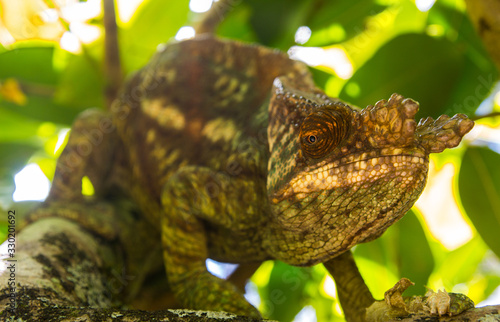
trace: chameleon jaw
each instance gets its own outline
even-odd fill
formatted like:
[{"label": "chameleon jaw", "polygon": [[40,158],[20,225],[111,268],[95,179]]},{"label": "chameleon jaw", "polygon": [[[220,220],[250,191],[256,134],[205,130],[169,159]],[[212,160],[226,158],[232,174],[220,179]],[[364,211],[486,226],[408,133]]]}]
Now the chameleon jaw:
[{"label": "chameleon jaw", "polygon": [[372,185],[377,181],[387,176],[397,177],[401,182],[399,188],[404,189],[411,184],[420,173],[427,171],[428,157],[423,153],[417,150],[409,151],[403,154],[401,148],[393,149],[388,148],[381,151],[373,151],[356,155],[351,155],[331,163],[327,163],[314,169],[307,169],[300,174],[294,177],[287,186],[273,197],[271,201],[277,203],[286,198],[303,199],[309,194],[316,191],[349,188],[355,191],[360,188]]}]

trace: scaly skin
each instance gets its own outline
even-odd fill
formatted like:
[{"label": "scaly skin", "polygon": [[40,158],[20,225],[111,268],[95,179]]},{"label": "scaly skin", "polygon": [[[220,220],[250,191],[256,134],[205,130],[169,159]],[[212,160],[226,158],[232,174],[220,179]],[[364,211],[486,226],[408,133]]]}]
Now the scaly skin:
[{"label": "scaly skin", "polygon": [[[419,104],[395,94],[389,99],[359,111],[327,96],[315,86],[306,67],[283,54],[266,48],[201,36],[191,40],[170,44],[133,77],[111,108],[112,130],[104,132],[102,124],[110,120],[108,114],[97,112],[87,113],[80,118],[59,161],[49,201],[78,200],[82,175],[89,175],[101,199],[111,194],[124,194],[134,199],[146,217],[160,229],[168,279],[177,297],[186,307],[210,310],[221,310],[256,316],[260,315],[230,283],[213,276],[205,269],[206,258],[239,263],[278,259],[293,265],[310,265],[324,262],[337,280],[346,276],[356,282],[343,283],[347,295],[352,285],[364,285],[359,273],[351,274],[352,270],[332,269],[332,265],[356,265],[345,255],[337,257],[355,245],[378,237],[413,205],[425,185],[429,154],[458,145],[462,137],[474,124],[462,114],[451,118],[428,119],[417,125],[414,119]],[[362,318],[364,308],[373,301],[366,287],[361,287],[361,301],[343,300],[350,319]],[[99,136],[95,133],[102,133],[102,141],[87,153],[81,153],[81,147]],[[76,152],[81,162],[71,162]]]}]

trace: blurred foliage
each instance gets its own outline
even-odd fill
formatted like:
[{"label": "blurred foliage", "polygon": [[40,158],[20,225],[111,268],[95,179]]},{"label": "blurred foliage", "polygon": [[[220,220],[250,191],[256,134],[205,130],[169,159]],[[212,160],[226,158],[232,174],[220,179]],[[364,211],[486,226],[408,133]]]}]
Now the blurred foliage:
[{"label": "blurred foliage", "polygon": [[[396,92],[421,102],[419,117],[463,113],[473,116],[483,100],[482,110],[499,111],[498,100],[487,99],[498,78],[498,73],[466,16],[464,2],[460,0],[438,0],[430,10],[423,12],[410,0],[309,1],[301,0],[231,0],[229,13],[218,29],[218,34],[223,37],[262,44],[285,51],[295,45],[295,33],[300,26],[309,26],[312,36],[300,46],[342,50],[352,69],[352,77],[338,77],[337,65],[320,64],[311,70],[318,84],[330,95],[363,107]],[[62,48],[59,41],[62,33],[68,34],[72,22],[65,18],[49,19],[56,2],[40,0],[16,1],[17,7],[8,0],[0,0],[0,156],[0,205],[4,214],[11,208],[20,213],[28,206],[13,203],[14,175],[28,163],[37,163],[48,178],[52,178],[60,144],[76,115],[87,107],[103,107],[104,97],[103,34],[102,13],[83,22],[101,32],[95,40],[80,43],[72,53]],[[498,150],[491,139],[466,140],[458,149],[431,157],[438,168],[451,161],[458,170],[453,182],[455,199],[463,217],[472,229],[472,236],[452,250],[447,249],[431,231],[425,221],[425,216],[415,209],[393,226],[378,240],[355,247],[354,252],[361,271],[374,295],[378,298],[403,275],[417,283],[408,293],[424,293],[424,285],[435,288],[440,287],[466,293],[477,303],[487,298],[500,284],[500,166],[500,156],[490,148]],[[269,318],[290,322],[305,306],[312,307],[319,321],[342,320],[333,286],[321,265],[311,268],[295,268],[279,262],[264,264],[252,278],[261,298],[260,307]],[[179,1],[145,0],[135,11],[130,21],[119,21],[119,43],[124,72],[129,75],[147,62],[160,43],[172,40],[181,26],[193,25],[200,15],[189,11],[188,0]],[[491,129],[499,126],[499,120],[489,116],[477,122]],[[13,12],[18,15],[17,20],[10,19]]]}]

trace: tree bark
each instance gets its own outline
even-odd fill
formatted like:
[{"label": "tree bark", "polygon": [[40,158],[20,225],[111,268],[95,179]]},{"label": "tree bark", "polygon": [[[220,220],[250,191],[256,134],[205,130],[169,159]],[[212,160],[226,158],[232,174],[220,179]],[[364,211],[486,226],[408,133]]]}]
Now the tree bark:
[{"label": "tree bark", "polygon": [[[4,259],[0,275],[0,319],[7,321],[22,320],[53,321],[110,321],[120,318],[127,321],[163,320],[170,321],[258,321],[249,317],[237,316],[228,313],[184,310],[170,310],[148,311],[127,308],[129,303],[148,302],[162,291],[169,293],[165,280],[157,290],[141,289],[146,279],[156,275],[164,276],[159,240],[154,228],[127,203],[108,204],[110,203],[57,204],[45,205],[36,209],[31,216],[31,223],[15,233],[15,225],[10,225],[16,242],[11,238],[5,242],[0,250]],[[479,317],[500,317],[500,306],[471,310],[457,317],[453,317],[453,321],[477,321]],[[77,218],[83,215],[91,218],[89,228],[66,218]],[[401,321],[436,321],[437,317],[419,317],[409,317]],[[15,244],[15,253],[8,251],[10,242]],[[176,306],[172,302],[164,301],[163,307]],[[98,227],[101,231],[95,229],[89,230],[90,226]],[[443,318],[439,321],[446,321],[451,319]],[[162,303],[155,303],[160,308]]]},{"label": "tree bark", "polygon": [[[1,251],[4,260],[0,275],[0,320],[71,321],[102,321],[120,318],[130,321],[142,321],[155,319],[169,321],[219,321],[234,320],[236,316],[222,312],[212,312],[181,310],[165,310],[150,312],[142,310],[128,310],[123,308],[137,296],[142,296],[148,292],[139,293],[143,282],[149,275],[164,271],[158,238],[150,224],[135,213],[127,204],[113,205],[102,203],[89,203],[85,204],[57,204],[40,207],[33,212],[28,221],[34,221],[23,228],[19,233],[15,232],[15,224],[10,227],[15,240],[9,239],[15,246],[8,247],[9,240],[5,242]],[[81,216],[94,219],[88,224],[97,226],[101,229],[100,235],[67,218],[77,218]],[[245,317],[237,317],[238,321],[254,321]],[[14,249],[16,253],[8,252],[9,248]]]}]

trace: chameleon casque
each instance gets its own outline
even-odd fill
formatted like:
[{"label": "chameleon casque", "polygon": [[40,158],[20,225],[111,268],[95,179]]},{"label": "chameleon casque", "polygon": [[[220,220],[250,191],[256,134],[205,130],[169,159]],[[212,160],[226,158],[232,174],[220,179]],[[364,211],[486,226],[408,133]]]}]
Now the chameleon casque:
[{"label": "chameleon casque", "polygon": [[[193,39],[170,43],[153,57],[148,65],[131,77],[108,113],[94,110],[84,112],[75,122],[67,145],[59,160],[48,201],[80,200],[82,176],[89,176],[98,197],[112,190],[133,199],[150,222],[160,229],[167,278],[177,298],[185,307],[208,310],[221,310],[255,316],[260,315],[229,282],[215,277],[206,270],[206,258],[235,263],[256,263],[273,258],[298,266],[324,263],[336,280],[340,298],[348,319],[356,320],[374,300],[360,278],[349,251],[354,245],[377,238],[411,208],[423,189],[426,181],[429,154],[457,146],[474,124],[463,114],[423,119],[417,124],[414,119],[419,103],[396,94],[360,110],[328,96],[315,86],[307,67],[276,50],[219,39],[210,35],[200,35]],[[89,149],[81,149],[89,139],[89,133],[103,133],[103,140]],[[359,279],[361,287],[352,287]],[[74,162],[76,155],[82,162]]]}]

